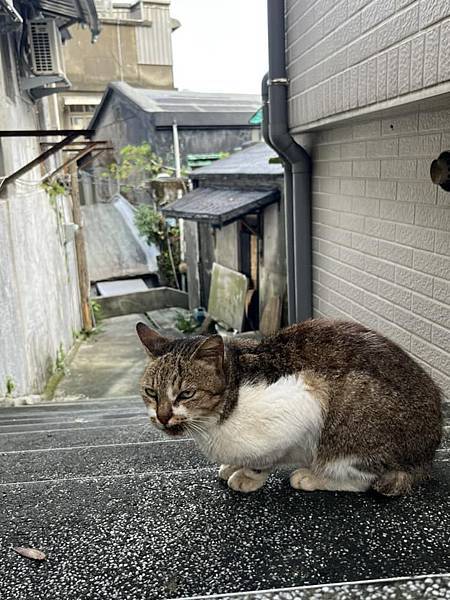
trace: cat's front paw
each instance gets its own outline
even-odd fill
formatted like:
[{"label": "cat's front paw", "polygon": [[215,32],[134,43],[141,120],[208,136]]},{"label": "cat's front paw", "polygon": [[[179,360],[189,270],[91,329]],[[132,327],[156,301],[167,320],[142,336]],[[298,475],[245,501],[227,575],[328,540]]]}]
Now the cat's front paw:
[{"label": "cat's front paw", "polygon": [[228,481],[231,476],[242,467],[235,465],[222,464],[219,468],[218,474],[220,478],[226,481]]},{"label": "cat's front paw", "polygon": [[261,488],[264,484],[269,474],[268,472],[260,471],[255,471],[251,469],[241,468],[233,473],[228,480],[228,486],[235,491],[246,493],[253,492]]},{"label": "cat's front paw", "polygon": [[321,488],[320,482],[316,476],[308,469],[304,468],[300,468],[291,473],[290,482],[291,486],[295,489],[299,489],[305,491],[314,491]]}]

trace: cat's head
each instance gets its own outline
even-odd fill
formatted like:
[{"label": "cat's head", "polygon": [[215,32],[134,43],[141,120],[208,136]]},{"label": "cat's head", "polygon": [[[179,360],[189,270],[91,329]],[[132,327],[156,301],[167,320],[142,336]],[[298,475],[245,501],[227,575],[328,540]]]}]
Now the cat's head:
[{"label": "cat's head", "polygon": [[206,337],[197,337],[169,340],[142,323],[138,323],[136,331],[150,358],[150,361],[141,380],[141,393],[147,408],[152,423],[169,434],[176,435],[188,431],[192,433],[204,428],[209,423],[217,422],[220,417],[220,410],[223,405],[226,386],[226,377],[224,365],[224,345],[221,337],[217,335]]}]

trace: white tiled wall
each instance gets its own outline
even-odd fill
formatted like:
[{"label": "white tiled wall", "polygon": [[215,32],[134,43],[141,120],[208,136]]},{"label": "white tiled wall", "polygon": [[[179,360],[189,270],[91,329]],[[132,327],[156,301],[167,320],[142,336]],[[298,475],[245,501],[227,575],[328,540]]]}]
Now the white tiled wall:
[{"label": "white tiled wall", "polygon": [[313,187],[313,282],[315,316],[330,316],[355,319],[391,337],[417,358],[446,390],[450,391],[450,194],[431,183],[429,172],[430,163],[443,150],[450,150],[450,109],[431,112],[414,112],[400,117],[379,119],[321,131],[315,137]]},{"label": "white tiled wall", "polygon": [[324,118],[367,107],[388,100],[405,100],[426,89],[450,80],[450,1],[446,0],[287,0],[286,18],[288,76],[290,80],[290,116],[292,129],[299,131]]}]

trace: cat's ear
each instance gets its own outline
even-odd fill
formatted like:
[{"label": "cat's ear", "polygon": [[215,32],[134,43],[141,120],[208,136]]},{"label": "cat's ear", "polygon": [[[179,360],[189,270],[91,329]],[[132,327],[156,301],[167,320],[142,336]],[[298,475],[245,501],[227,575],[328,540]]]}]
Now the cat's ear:
[{"label": "cat's ear", "polygon": [[222,337],[219,335],[214,335],[212,336],[206,337],[196,349],[192,356],[192,360],[196,360],[201,361],[209,365],[213,366],[218,370],[222,370],[224,358],[224,346]]},{"label": "cat's ear", "polygon": [[140,340],[147,352],[151,357],[155,357],[159,355],[161,351],[161,348],[166,344],[167,340],[157,332],[149,328],[145,323],[139,322],[136,326],[136,331],[138,336]]}]

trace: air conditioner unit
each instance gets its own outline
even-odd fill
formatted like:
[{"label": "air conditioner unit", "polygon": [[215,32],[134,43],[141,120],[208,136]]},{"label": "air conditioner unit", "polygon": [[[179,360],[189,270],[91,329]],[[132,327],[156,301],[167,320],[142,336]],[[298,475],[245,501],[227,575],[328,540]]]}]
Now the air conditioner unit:
[{"label": "air conditioner unit", "polygon": [[28,39],[30,48],[31,60],[31,69],[34,75],[39,76],[59,76],[65,79],[63,64],[62,47],[60,34],[58,28],[54,19],[37,19],[29,21],[28,26]]}]

